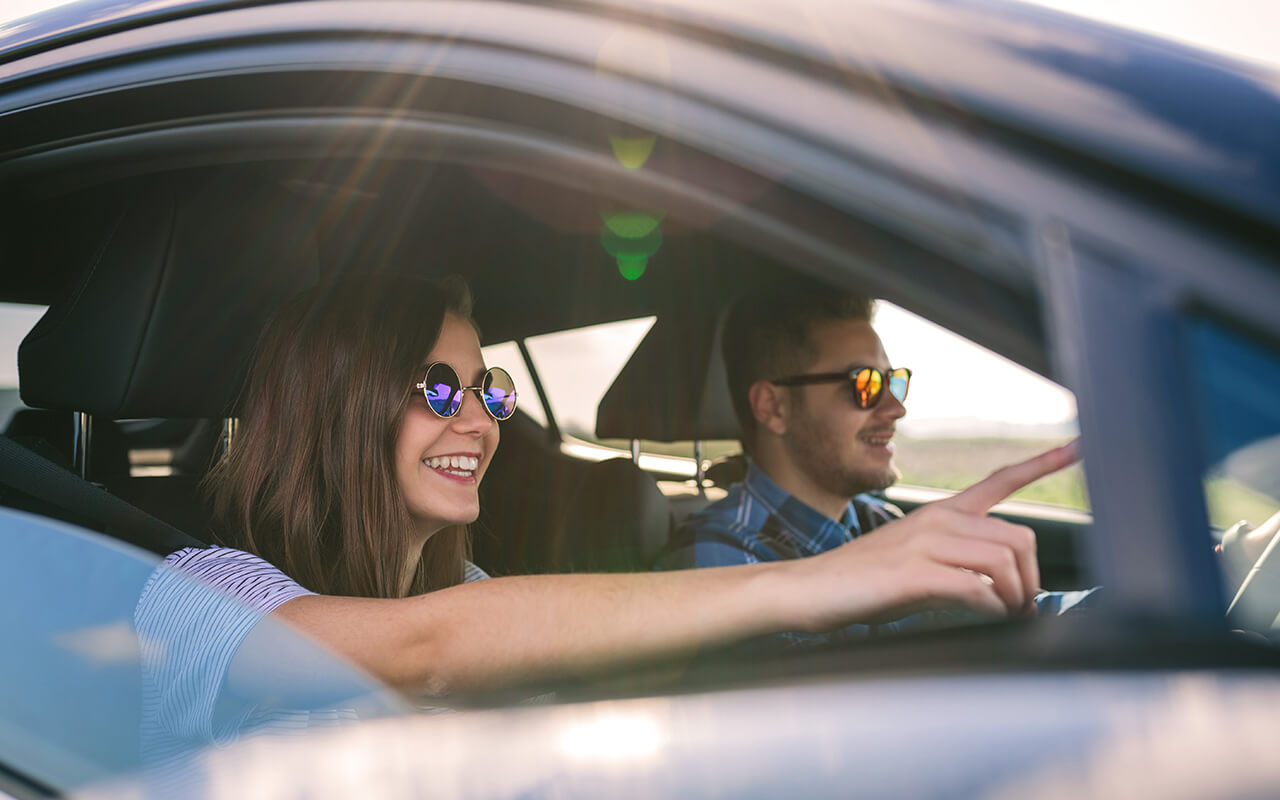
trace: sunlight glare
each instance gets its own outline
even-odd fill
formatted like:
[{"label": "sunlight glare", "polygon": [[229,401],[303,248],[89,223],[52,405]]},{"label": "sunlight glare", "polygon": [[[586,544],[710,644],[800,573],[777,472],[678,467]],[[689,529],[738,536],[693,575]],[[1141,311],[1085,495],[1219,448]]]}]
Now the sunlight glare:
[{"label": "sunlight glare", "polygon": [[559,749],[567,758],[577,761],[620,762],[652,759],[662,747],[663,737],[657,723],[647,715],[614,713],[606,713],[593,720],[571,724],[564,729],[557,740]]}]

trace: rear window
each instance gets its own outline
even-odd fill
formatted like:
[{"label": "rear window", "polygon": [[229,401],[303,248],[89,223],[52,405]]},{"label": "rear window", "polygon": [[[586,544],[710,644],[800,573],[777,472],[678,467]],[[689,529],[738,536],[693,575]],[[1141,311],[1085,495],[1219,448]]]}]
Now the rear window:
[{"label": "rear window", "polygon": [[15,411],[24,407],[19,398],[17,353],[20,343],[46,310],[46,306],[5,303],[0,303],[0,429],[6,428]]},{"label": "rear window", "polygon": [[525,343],[547,394],[551,412],[563,434],[580,439],[594,441],[598,406],[602,398],[655,321],[655,317],[636,318],[530,337]]}]

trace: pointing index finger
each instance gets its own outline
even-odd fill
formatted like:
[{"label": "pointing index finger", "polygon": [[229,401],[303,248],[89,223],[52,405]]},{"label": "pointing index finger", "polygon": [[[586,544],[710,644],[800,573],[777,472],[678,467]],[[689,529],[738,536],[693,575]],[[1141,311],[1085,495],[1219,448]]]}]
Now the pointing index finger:
[{"label": "pointing index finger", "polygon": [[1016,491],[1043,477],[1058,471],[1078,461],[1080,457],[1079,440],[1075,440],[1018,463],[998,469],[987,477],[955,495],[941,502],[949,507],[972,513],[985,514],[994,506]]}]

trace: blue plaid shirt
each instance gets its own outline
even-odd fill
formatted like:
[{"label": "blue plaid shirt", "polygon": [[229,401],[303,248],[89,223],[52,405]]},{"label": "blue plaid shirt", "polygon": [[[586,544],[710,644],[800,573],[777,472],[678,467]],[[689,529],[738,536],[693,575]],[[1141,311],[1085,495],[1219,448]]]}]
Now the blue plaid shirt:
[{"label": "blue plaid shirt", "polygon": [[[782,489],[751,461],[744,482],[731,485],[726,497],[689,517],[674,535],[670,546],[658,564],[661,570],[750,564],[811,556],[832,550],[881,525],[904,516],[896,506],[871,494],[856,495],[837,522]],[[828,634],[786,633],[780,636],[789,644],[803,644],[865,638],[876,631],[898,631],[976,622],[980,618],[967,612],[925,612],[877,626],[856,624]],[[1096,590],[1068,592],[1042,592],[1037,598],[1038,613],[1053,615],[1077,606]]]}]

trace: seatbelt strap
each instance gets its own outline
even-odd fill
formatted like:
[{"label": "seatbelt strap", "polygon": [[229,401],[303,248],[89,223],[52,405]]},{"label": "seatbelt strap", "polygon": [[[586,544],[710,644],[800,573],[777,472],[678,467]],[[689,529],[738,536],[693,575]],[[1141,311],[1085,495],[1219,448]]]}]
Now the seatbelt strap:
[{"label": "seatbelt strap", "polygon": [[0,434],[0,484],[91,521],[112,536],[160,554],[167,554],[186,547],[206,548],[206,544],[83,479],[74,473]]}]

